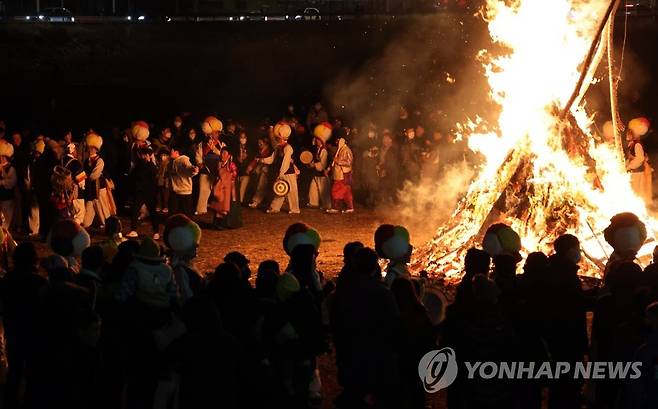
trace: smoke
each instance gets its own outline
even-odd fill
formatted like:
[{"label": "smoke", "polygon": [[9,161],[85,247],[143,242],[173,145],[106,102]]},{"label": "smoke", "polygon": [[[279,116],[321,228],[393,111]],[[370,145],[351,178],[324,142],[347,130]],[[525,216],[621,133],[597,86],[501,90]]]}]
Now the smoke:
[{"label": "smoke", "polygon": [[436,169],[437,177],[424,176],[418,184],[406,182],[403,190],[398,193],[399,207],[397,211],[402,223],[409,229],[414,232],[414,242],[421,243],[431,239],[437,227],[451,216],[459,199],[465,194],[475,174],[473,165],[465,161],[458,162],[448,165],[440,172]]},{"label": "smoke", "polygon": [[478,51],[487,45],[488,37],[483,21],[470,15],[457,13],[444,13],[428,16],[418,16],[394,20],[375,21],[365,35],[377,37],[383,31],[393,36],[377,55],[369,59],[360,67],[347,69],[325,87],[324,94],[332,106],[343,109],[358,127],[372,121],[381,129],[393,128],[396,123],[400,105],[408,107],[411,116],[420,115],[419,119],[430,130],[435,127],[447,129],[482,110],[487,99],[485,82],[481,66],[474,58]]},{"label": "smoke", "polygon": [[[407,106],[412,121],[422,124],[427,131],[426,137],[431,138],[432,131],[439,130],[445,134],[454,130],[456,125],[483,114],[495,115],[497,111],[491,103],[482,66],[476,59],[479,50],[492,46],[483,20],[467,14],[443,13],[429,16],[413,17],[385,24],[379,30],[397,31],[382,52],[357,69],[348,69],[326,87],[324,94],[330,105],[342,108],[353,115],[350,122],[360,129],[372,121],[380,131],[387,128],[395,133],[400,105]],[[431,239],[437,227],[451,215],[459,198],[465,193],[475,173],[471,164],[462,161],[449,166],[442,163],[442,169],[424,169],[422,179],[414,184],[406,183],[398,194],[399,204],[393,208],[379,208],[383,212],[394,215],[413,232],[415,244]]]},{"label": "smoke", "polygon": [[[385,27],[386,30],[399,30],[397,34],[379,54],[360,67],[348,69],[325,89],[325,96],[333,107],[341,107],[355,115],[350,122],[360,128],[371,121],[381,130],[385,128],[394,130],[400,105],[407,106],[412,117],[420,110],[420,121],[430,134],[435,128],[448,133],[455,129],[455,124],[473,120],[478,116],[488,123],[494,123],[499,111],[489,98],[487,85],[481,62],[476,60],[477,51],[487,49],[497,54],[506,52],[492,44],[483,20],[469,16],[441,14],[406,20],[407,24],[396,23],[397,27]],[[435,234],[437,228],[451,216],[459,199],[465,194],[477,171],[472,164],[463,161],[444,168],[439,174],[435,169],[415,183],[406,183],[398,194],[399,206],[380,209],[410,228],[415,245],[425,242]],[[647,50],[634,50],[628,47],[625,52],[622,83],[620,88],[621,108],[626,104],[636,107],[640,92],[647,85],[648,71],[641,66],[639,55],[652,54]],[[587,94],[588,108],[609,114],[606,83],[602,81]],[[624,116],[630,118],[636,114],[630,106]],[[606,74],[600,73],[598,78],[604,78]]]}]

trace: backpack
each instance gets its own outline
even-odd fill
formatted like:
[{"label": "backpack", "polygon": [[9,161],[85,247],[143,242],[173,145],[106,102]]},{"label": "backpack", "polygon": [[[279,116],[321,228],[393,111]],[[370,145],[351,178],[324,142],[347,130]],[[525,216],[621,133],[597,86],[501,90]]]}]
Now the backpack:
[{"label": "backpack", "polygon": [[158,308],[168,308],[170,304],[170,299],[169,288],[172,284],[173,277],[172,270],[167,266],[163,264],[159,264],[151,265],[138,262],[135,267],[137,273],[136,294],[136,298],[147,305]]}]

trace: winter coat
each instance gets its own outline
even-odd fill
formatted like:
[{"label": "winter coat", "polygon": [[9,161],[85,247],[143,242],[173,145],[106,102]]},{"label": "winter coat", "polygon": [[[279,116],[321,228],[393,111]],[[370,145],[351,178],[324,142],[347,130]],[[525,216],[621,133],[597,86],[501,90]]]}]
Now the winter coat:
[{"label": "winter coat", "polygon": [[80,408],[97,406],[88,402],[89,393],[94,394],[96,390],[93,386],[95,382],[94,369],[98,361],[81,344],[80,317],[90,316],[90,296],[87,290],[70,282],[51,282],[41,293],[40,311],[37,321],[39,342],[38,347],[33,349],[31,358],[28,362],[27,376],[26,407],[59,408]]},{"label": "winter coat", "polygon": [[158,160],[157,183],[158,187],[162,187],[167,188],[170,186],[169,175],[169,169],[170,171],[169,165],[172,159],[167,159],[163,160]]},{"label": "winter coat", "polygon": [[383,184],[388,190],[395,191],[400,183],[399,176],[400,159],[398,146],[394,145],[386,149],[382,148],[380,151],[378,167],[378,174],[381,179]]},{"label": "winter coat", "polygon": [[181,302],[184,302],[191,297],[200,293],[202,285],[203,279],[199,272],[189,263],[182,260],[177,260],[174,258],[172,265],[175,280],[178,285],[179,289]]},{"label": "winter coat", "polygon": [[76,277],[76,284],[81,287],[85,288],[89,291],[91,302],[90,308],[95,309],[96,305],[97,298],[101,290],[102,281],[100,277],[96,272],[85,269],[81,269],[80,273]]},{"label": "winter coat", "polygon": [[123,279],[120,291],[117,295],[118,301],[125,302],[132,298],[150,307],[164,309],[168,308],[178,300],[178,292],[171,268],[162,262],[145,262],[136,258],[129,266]]},{"label": "winter coat", "polygon": [[655,374],[658,373],[658,333],[653,332],[648,338],[647,342],[638,349],[633,360],[642,362],[641,371],[641,377],[636,380],[626,380],[627,384],[623,396],[621,407],[632,409],[649,409],[658,407],[658,379]]},{"label": "winter coat", "polygon": [[31,337],[34,332],[34,323],[36,311],[38,305],[39,293],[47,283],[46,279],[38,275],[36,271],[20,269],[8,272],[0,281],[0,300],[2,307],[2,316],[6,336],[11,339],[23,342],[27,342],[27,338]]},{"label": "winter coat", "polygon": [[405,263],[400,262],[392,260],[388,265],[386,271],[385,282],[388,287],[390,287],[395,279],[400,278],[410,278],[411,276]]},{"label": "winter coat", "polygon": [[174,159],[170,159],[168,173],[171,183],[171,188],[176,194],[183,195],[192,195],[192,177],[196,175],[197,171],[192,164],[189,157],[182,155]]},{"label": "winter coat", "polygon": [[176,368],[180,376],[179,390],[181,407],[186,409],[237,408],[240,397],[240,368],[241,346],[233,336],[221,329],[209,328],[203,332],[187,333],[173,343],[169,351],[177,362]]},{"label": "winter coat", "polygon": [[157,188],[157,175],[158,169],[156,165],[152,162],[139,159],[136,163],[133,172],[135,179],[136,191],[144,194],[147,196],[155,196]]},{"label": "winter coat", "polygon": [[414,181],[418,179],[420,175],[420,156],[421,150],[417,140],[410,140],[406,139],[400,146],[400,161],[404,174],[404,178]]},{"label": "winter coat", "polygon": [[381,283],[370,277],[355,275],[354,277],[346,278],[337,289],[334,297],[330,319],[336,351],[336,360],[340,385],[363,391],[381,390],[386,385],[396,385],[399,366],[397,351],[399,343],[398,339],[400,332],[400,314],[393,294]]},{"label": "winter coat", "polygon": [[247,170],[254,156],[247,145],[239,145],[237,149],[236,155],[233,157],[238,169],[238,176],[246,176],[250,173]]},{"label": "winter coat", "polygon": [[171,149],[172,141],[171,137],[169,140],[164,140],[159,137],[155,138],[151,141],[153,150],[156,154],[162,149],[167,149],[167,150]]},{"label": "winter coat", "polygon": [[540,312],[540,318],[544,323],[543,337],[547,342],[551,354],[555,360],[580,361],[587,350],[586,313],[586,301],[577,272],[579,267],[571,261],[553,254],[549,259],[549,271],[544,294],[543,307]]},{"label": "winter coat", "polygon": [[514,407],[516,387],[515,381],[503,379],[483,379],[476,376],[474,379],[466,379],[466,372],[463,362],[509,362],[516,361],[518,347],[516,335],[511,324],[503,315],[499,305],[481,304],[476,302],[473,306],[464,316],[464,320],[455,327],[457,334],[449,334],[450,346],[454,348],[460,366],[457,380],[449,391],[449,402],[460,402],[461,406],[454,407],[477,408],[507,408]]}]

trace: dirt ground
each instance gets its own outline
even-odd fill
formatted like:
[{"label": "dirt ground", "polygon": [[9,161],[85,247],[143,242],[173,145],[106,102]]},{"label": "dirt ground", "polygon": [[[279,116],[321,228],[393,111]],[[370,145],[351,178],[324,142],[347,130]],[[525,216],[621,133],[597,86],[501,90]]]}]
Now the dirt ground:
[{"label": "dirt ground", "polygon": [[[394,219],[374,212],[360,211],[353,214],[330,215],[318,210],[304,209],[301,215],[289,215],[283,212],[275,215],[269,215],[257,210],[243,209],[244,226],[240,229],[219,231],[207,229],[203,230],[197,263],[199,270],[204,272],[213,270],[229,251],[241,251],[251,262],[252,271],[256,271],[258,264],[264,260],[273,259],[280,263],[282,270],[287,266],[287,257],[284,251],[282,242],[285,231],[290,224],[297,222],[304,222],[312,226],[320,232],[322,239],[318,261],[318,268],[330,278],[338,273],[342,265],[342,251],[344,244],[350,241],[360,241],[369,246],[374,246],[374,231],[381,223],[395,223]],[[148,226],[143,225],[144,233],[148,233]],[[209,218],[204,217],[199,222],[208,222]]]},{"label": "dirt ground", "polygon": [[[259,262],[269,259],[278,261],[282,270],[287,267],[288,258],[283,249],[283,236],[288,226],[297,222],[304,222],[318,230],[322,239],[318,261],[318,268],[329,278],[334,277],[342,266],[342,248],[349,241],[362,241],[366,246],[374,247],[374,232],[379,225],[385,223],[402,223],[391,216],[393,212],[358,211],[352,214],[337,214],[331,215],[315,209],[304,209],[300,215],[290,215],[284,212],[273,215],[266,214],[262,211],[242,208],[243,227],[235,230],[217,230],[210,228],[210,217],[206,215],[196,218],[202,229],[202,236],[196,263],[198,270],[203,273],[213,271],[229,251],[240,251],[251,261],[251,268],[255,275]],[[141,238],[152,235],[149,222],[144,220],[138,230]],[[92,242],[101,241],[106,238],[103,234],[92,227],[89,231],[92,237]],[[44,243],[37,242],[37,247],[41,256],[47,256],[51,252]],[[129,220],[122,217],[124,235],[129,229]],[[16,234],[15,239],[19,241],[26,238]]]}]

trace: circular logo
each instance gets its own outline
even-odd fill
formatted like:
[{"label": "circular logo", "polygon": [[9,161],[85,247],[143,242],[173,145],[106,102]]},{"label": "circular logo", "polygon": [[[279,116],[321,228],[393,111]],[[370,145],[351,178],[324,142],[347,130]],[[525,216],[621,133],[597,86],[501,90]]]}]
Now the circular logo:
[{"label": "circular logo", "polygon": [[418,369],[419,376],[423,384],[425,391],[429,393],[434,393],[451,385],[456,378],[458,370],[455,351],[452,348],[446,347],[439,350],[433,350],[424,355],[419,362]]}]

